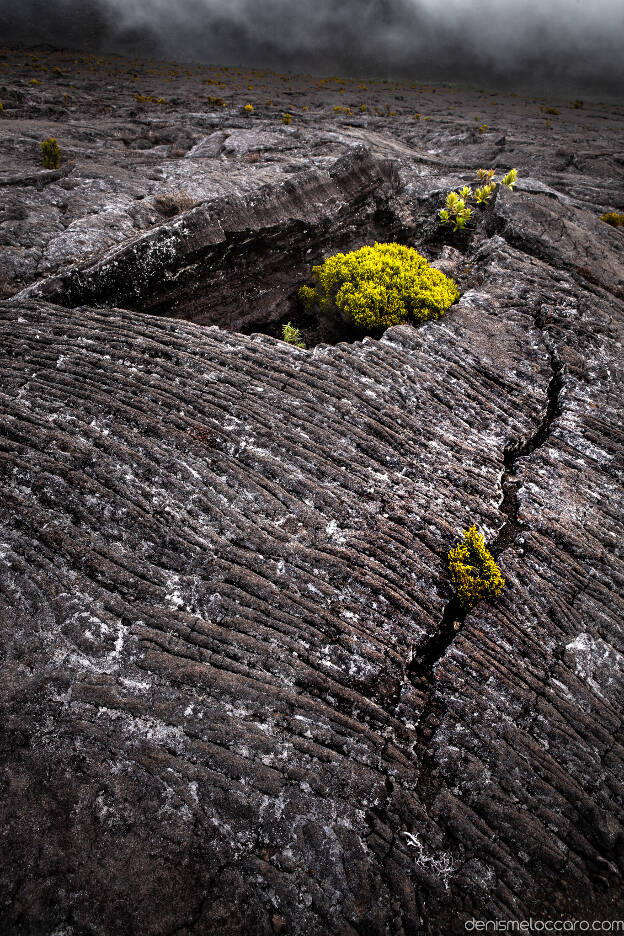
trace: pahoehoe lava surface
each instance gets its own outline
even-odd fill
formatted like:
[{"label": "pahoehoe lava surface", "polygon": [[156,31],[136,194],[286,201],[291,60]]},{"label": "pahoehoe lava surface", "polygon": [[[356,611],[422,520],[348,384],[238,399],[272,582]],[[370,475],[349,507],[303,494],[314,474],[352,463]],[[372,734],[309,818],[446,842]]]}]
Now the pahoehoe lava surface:
[{"label": "pahoehoe lava surface", "polygon": [[[462,931],[467,919],[622,919],[624,862],[622,702],[624,698],[622,452],[624,234],[599,221],[601,211],[624,208],[621,110],[586,103],[549,118],[534,101],[467,90],[254,76],[218,74],[222,84],[243,82],[255,115],[247,119],[233,97],[216,113],[199,104],[209,70],[169,66],[160,77],[175,85],[163,105],[135,101],[137,89],[159,98],[158,67],[114,58],[101,62],[47,51],[37,57],[41,86],[30,85],[33,57],[12,53],[0,121],[5,159],[0,179],[0,268],[6,300],[0,303],[0,626],[2,634],[0,932],[33,936],[347,934],[402,936]],[[460,283],[462,299],[439,321],[390,329],[381,338],[296,349],[264,333],[297,312],[294,297],[313,261],[377,238],[412,244]],[[484,530],[508,583],[499,599],[459,614],[448,583],[444,557],[463,529],[475,522]],[[500,192],[464,239],[440,231],[434,219],[444,193],[490,165],[520,170],[518,192]],[[67,159],[59,171],[38,169],[38,140],[53,134]],[[184,191],[195,205],[172,219],[158,213],[157,195]],[[313,323],[308,332],[317,341],[329,323]]]}]

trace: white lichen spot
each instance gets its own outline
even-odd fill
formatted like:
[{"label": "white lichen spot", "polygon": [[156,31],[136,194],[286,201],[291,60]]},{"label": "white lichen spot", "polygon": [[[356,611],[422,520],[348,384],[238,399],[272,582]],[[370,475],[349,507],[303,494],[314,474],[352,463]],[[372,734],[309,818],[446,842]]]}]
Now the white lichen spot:
[{"label": "white lichen spot", "polygon": [[346,541],[346,537],[342,530],[339,528],[335,519],[331,519],[327,524],[325,529],[328,536],[338,544],[342,544]]},{"label": "white lichen spot", "polygon": [[595,637],[588,633],[582,631],[576,638],[566,645],[566,651],[573,656],[576,674],[586,682],[599,697],[604,699],[615,683],[619,681],[624,670],[624,656],[600,637]]},{"label": "white lichen spot", "polygon": [[416,849],[415,862],[416,866],[427,873],[436,875],[442,879],[445,889],[449,888],[449,879],[456,869],[452,857],[447,853],[442,851],[436,854],[429,854],[415,833],[403,832],[407,845]]}]

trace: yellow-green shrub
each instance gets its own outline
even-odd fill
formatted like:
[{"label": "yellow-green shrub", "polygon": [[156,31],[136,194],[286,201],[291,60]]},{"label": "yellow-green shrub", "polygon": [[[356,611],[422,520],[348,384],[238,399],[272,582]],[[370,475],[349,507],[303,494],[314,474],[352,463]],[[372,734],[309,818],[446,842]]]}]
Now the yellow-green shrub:
[{"label": "yellow-green shrub", "polygon": [[601,216],[601,220],[614,227],[624,227],[624,213],[620,213],[613,211],[605,213]]},{"label": "yellow-green shrub", "polygon": [[312,269],[315,287],[302,287],[298,295],[307,308],[317,305],[323,313],[339,313],[350,323],[366,331],[373,331],[410,321],[417,323],[442,315],[459,297],[459,292],[454,282],[433,267],[412,248],[392,243],[377,243],[346,254],[338,253]]},{"label": "yellow-green shrub", "polygon": [[60,148],[57,142],[56,138],[47,138],[40,143],[43,159],[43,164],[46,169],[58,169],[60,166]]},{"label": "yellow-green shrub", "polygon": [[477,528],[474,524],[469,530],[464,531],[463,541],[456,544],[448,553],[449,569],[459,602],[464,608],[471,608],[477,601],[499,596],[505,583],[495,559],[488,550],[485,544],[483,535],[478,532]]},{"label": "yellow-green shrub", "polygon": [[149,95],[145,95],[137,93],[135,96],[136,101],[140,103],[152,103],[165,104],[167,103],[167,99],[163,97],[158,98],[154,96]]}]

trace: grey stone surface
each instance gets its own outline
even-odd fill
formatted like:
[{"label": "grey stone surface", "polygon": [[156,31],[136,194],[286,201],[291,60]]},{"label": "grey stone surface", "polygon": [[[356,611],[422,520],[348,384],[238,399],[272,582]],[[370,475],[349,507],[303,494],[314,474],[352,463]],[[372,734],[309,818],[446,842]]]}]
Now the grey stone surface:
[{"label": "grey stone surface", "polygon": [[[199,112],[194,80],[181,78],[160,117],[131,118],[134,78],[116,97],[116,117],[87,93],[104,80],[86,70],[82,114],[58,115],[76,164],[63,178],[37,183],[36,141],[51,132],[58,94],[28,90],[28,62],[15,55],[16,89],[0,121],[8,154],[0,203],[1,269],[12,297],[0,304],[0,500],[1,762],[0,930],[29,936],[257,934],[394,934],[463,932],[466,919],[621,919],[624,863],[622,702],[624,698],[622,452],[622,233],[597,220],[601,211],[621,206],[623,166],[593,127],[606,119],[600,106],[565,112],[555,129],[521,134],[531,103],[513,99],[496,109],[497,127],[482,133],[469,126],[477,92],[417,90],[395,117],[334,115],[334,100],[357,104],[357,82],[344,94],[313,83],[284,100],[282,78],[270,77],[276,117],[228,117]],[[235,333],[281,322],[311,263],[335,249],[349,249],[380,236],[415,245],[460,285],[462,297],[439,321],[390,329],[382,337],[296,349],[266,334]],[[475,522],[483,530],[508,582],[500,598],[456,618],[444,557],[463,529]],[[520,172],[522,191],[500,192],[464,238],[441,230],[434,219],[445,191],[471,178],[486,155]],[[281,138],[281,114],[309,102],[297,118],[296,150],[268,149],[256,164],[224,143],[256,131]],[[184,190],[201,204],[165,222],[155,209],[154,195]],[[223,129],[218,155],[208,157],[191,148]],[[380,111],[385,90],[379,87],[367,100]]]}]

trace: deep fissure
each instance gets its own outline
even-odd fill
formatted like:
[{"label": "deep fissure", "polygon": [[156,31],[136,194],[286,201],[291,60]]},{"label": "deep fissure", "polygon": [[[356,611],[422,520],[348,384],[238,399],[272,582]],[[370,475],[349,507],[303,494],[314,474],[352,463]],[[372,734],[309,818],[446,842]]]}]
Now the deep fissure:
[{"label": "deep fissure", "polygon": [[[563,386],[564,367],[555,344],[547,335],[543,319],[538,312],[535,318],[536,325],[542,334],[550,355],[551,376],[547,388],[545,413],[534,433],[522,442],[504,449],[504,469],[501,481],[503,496],[499,509],[506,518],[496,537],[488,548],[496,559],[514,543],[525,525],[519,518],[519,507],[518,498],[519,482],[516,478],[518,460],[529,456],[546,442],[552,431],[553,424],[562,411],[561,394]],[[421,652],[410,661],[406,670],[411,681],[416,685],[431,685],[434,667],[451,645],[467,616],[467,609],[463,608],[455,595],[446,602],[439,629],[426,643]]]},{"label": "deep fissure", "polygon": [[535,432],[522,443],[504,449],[504,469],[501,481],[503,498],[499,509],[507,518],[490,547],[491,551],[496,558],[515,541],[518,535],[524,527],[524,523],[519,519],[519,508],[518,497],[519,483],[516,479],[518,460],[529,456],[546,442],[552,431],[553,423],[562,412],[561,393],[563,386],[563,364],[554,343],[547,338],[543,321],[536,315],[536,324],[544,336],[545,343],[549,350],[551,374],[547,389],[547,404],[544,416]]},{"label": "deep fissure", "polygon": [[[419,744],[419,794],[425,805],[433,802],[439,788],[439,767],[431,743],[445,711],[445,700],[435,687],[435,666],[445,654],[460,631],[468,612],[454,595],[445,604],[440,627],[406,666],[406,674],[411,683],[426,696],[417,727],[417,736]],[[546,442],[552,431],[553,423],[562,412],[561,393],[563,385],[563,365],[554,342],[547,339],[544,322],[538,313],[535,320],[549,349],[551,374],[547,389],[546,411],[536,430],[524,442],[504,448],[504,470],[501,482],[504,497],[499,508],[506,519],[489,549],[496,558],[514,542],[525,525],[518,518],[519,507],[518,496],[519,481],[515,480],[518,460],[530,455]]]}]

